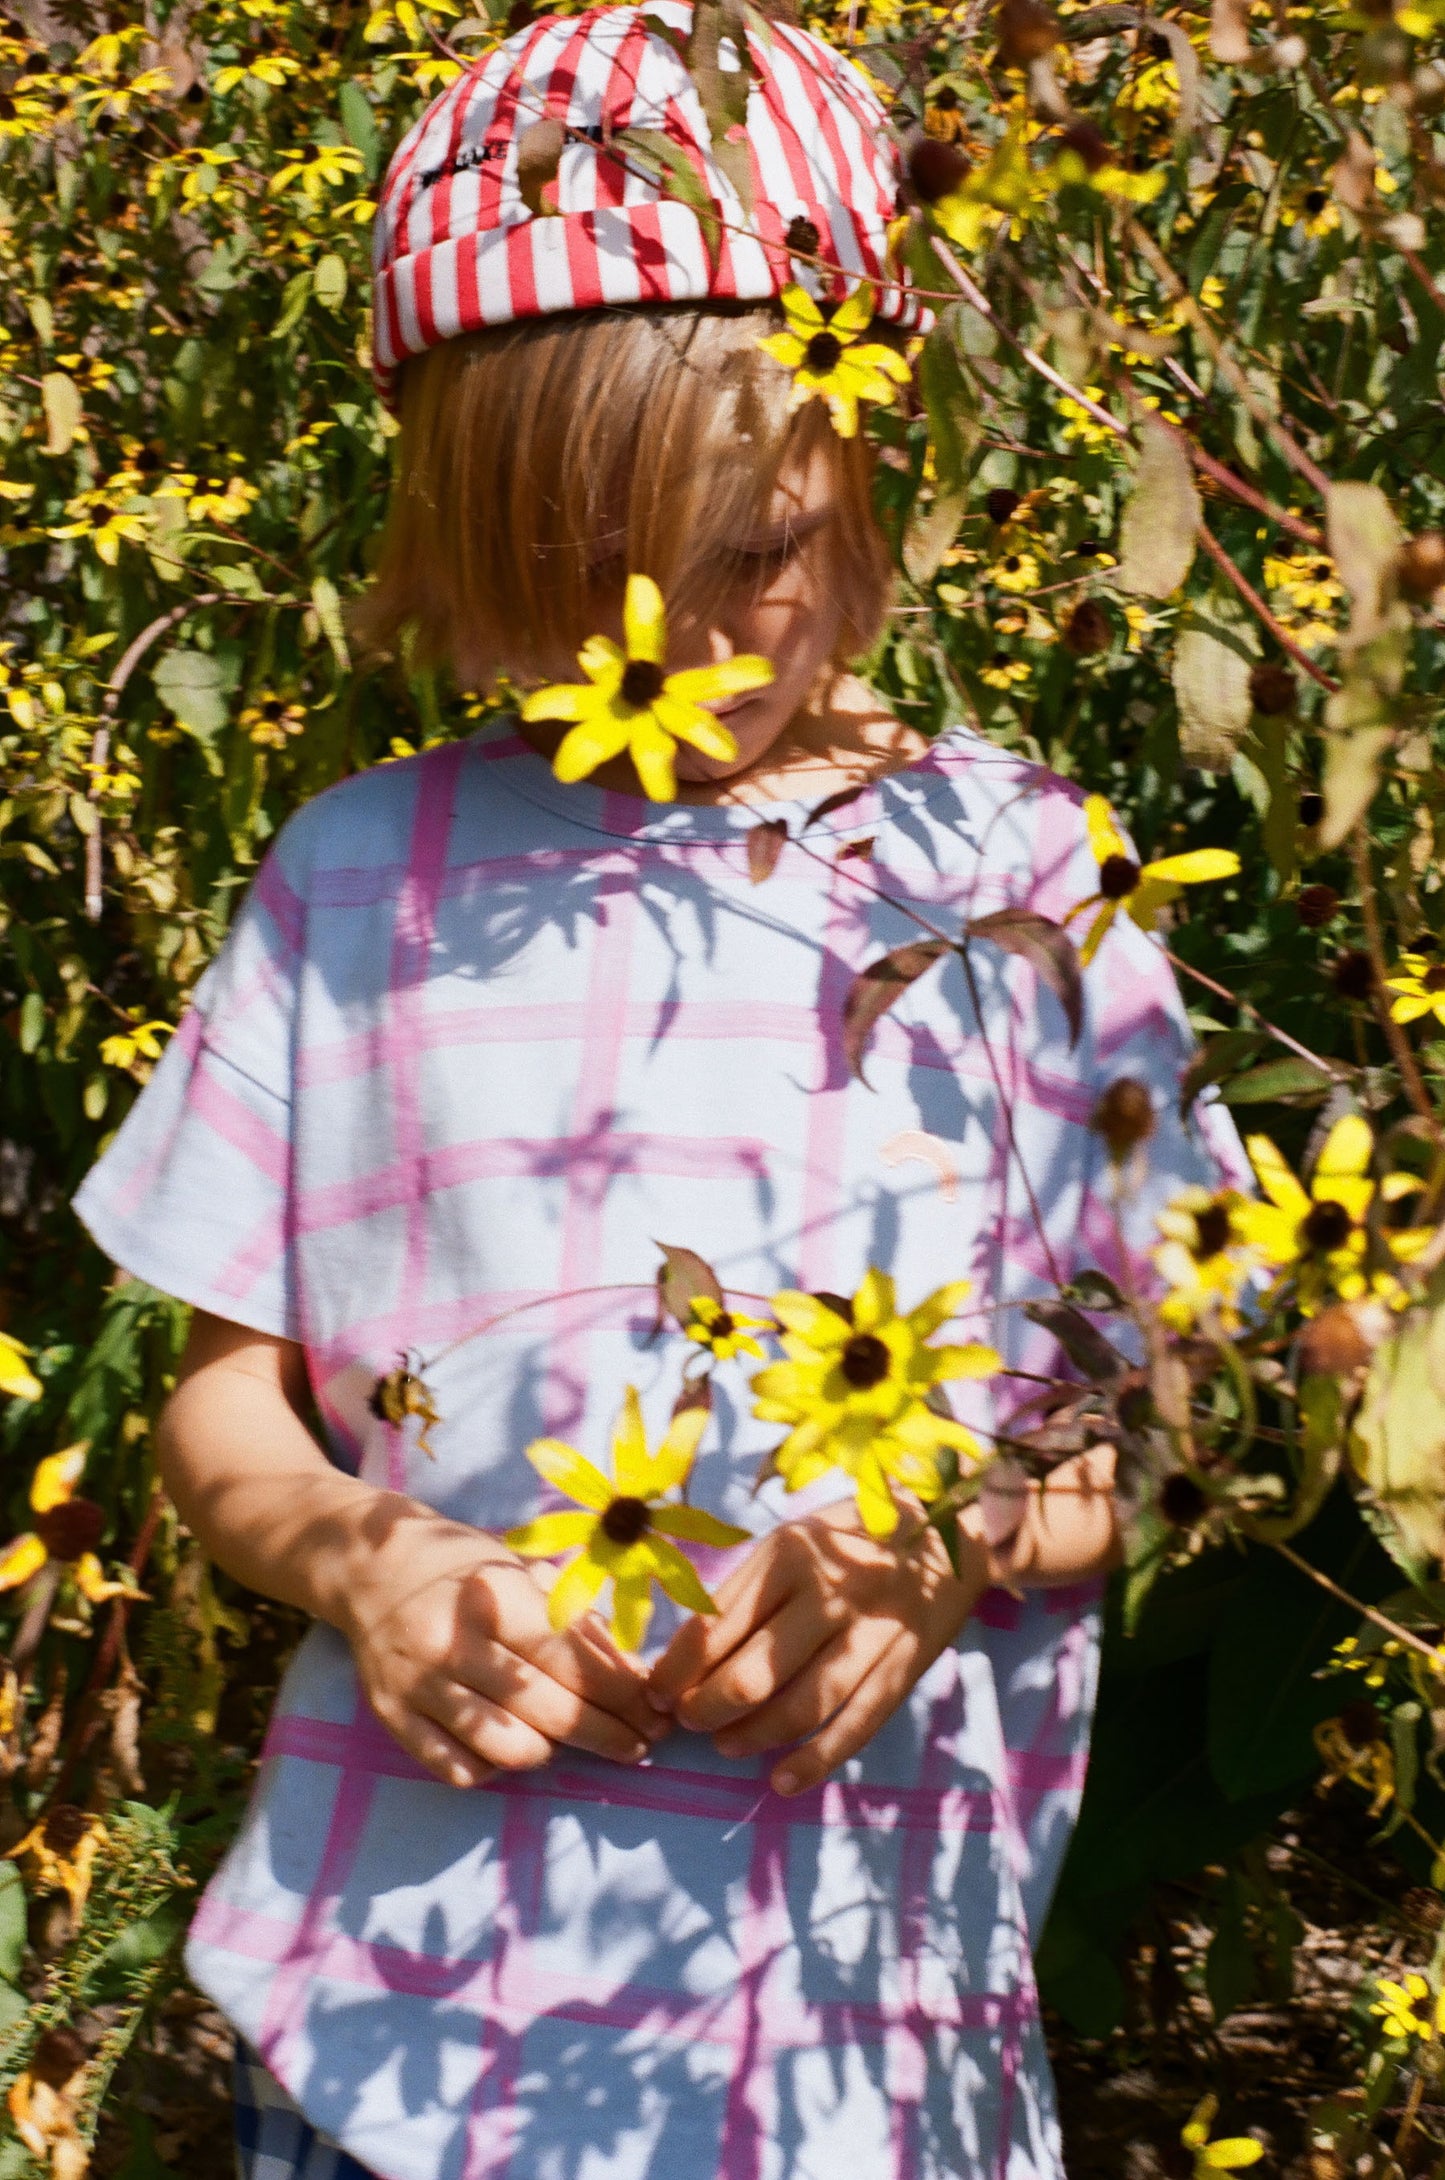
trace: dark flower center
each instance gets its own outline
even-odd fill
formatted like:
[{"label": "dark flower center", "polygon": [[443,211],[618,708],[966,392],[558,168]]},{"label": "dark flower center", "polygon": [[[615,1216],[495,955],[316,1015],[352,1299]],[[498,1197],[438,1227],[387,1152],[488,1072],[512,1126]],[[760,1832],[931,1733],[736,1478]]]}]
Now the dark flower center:
[{"label": "dark flower center", "polygon": [[1420,979],[1422,990],[1433,994],[1445,990],[1445,965],[1437,964],[1426,970]]},{"label": "dark flower center", "polygon": [[1224,1204],[1216,1202],[1210,1204],[1195,1217],[1196,1239],[1193,1255],[1201,1261],[1220,1253],[1229,1245],[1232,1229],[1228,1208]]},{"label": "dark flower center", "polygon": [[807,256],[815,254],[818,250],[820,241],[819,231],[815,223],[804,215],[799,215],[792,220],[785,234],[785,245],[790,253]]},{"label": "dark flower center", "polygon": [[726,1338],[731,1336],[736,1328],[732,1315],[726,1311],[720,1311],[713,1319],[709,1329],[712,1338]]},{"label": "dark flower center", "polygon": [[1009,655],[1000,649],[992,655],[990,663],[992,668],[996,670],[1005,668],[1010,664]]},{"label": "dark flower center", "polygon": [[1380,1714],[1376,1706],[1367,1699],[1360,1699],[1345,1706],[1339,1715],[1339,1724],[1346,1741],[1355,1749],[1362,1749],[1386,1738]]},{"label": "dark flower center", "polygon": [[1305,196],[1303,202],[1305,213],[1311,217],[1317,217],[1324,208],[1327,201],[1325,191],[1318,189],[1312,189]]},{"label": "dark flower center", "polygon": [[73,1561],[97,1547],[105,1526],[105,1516],[100,1506],[88,1499],[76,1498],[35,1515],[34,1528],[50,1557],[63,1562]]},{"label": "dark flower center", "polygon": [[1194,1479],[1179,1471],[1165,1478],[1160,1490],[1159,1508],[1167,1522],[1176,1527],[1188,1527],[1198,1520],[1206,1510],[1208,1503],[1205,1493]]},{"label": "dark flower center", "polygon": [[883,1341],[873,1334],[863,1333],[854,1335],[843,1348],[839,1366],[847,1382],[857,1390],[867,1390],[887,1377],[891,1360],[889,1351]]},{"label": "dark flower center", "polygon": [[53,1854],[67,1860],[77,1849],[89,1830],[91,1821],[87,1813],[74,1804],[62,1803],[53,1808],[45,1819],[42,1837],[44,1846]]},{"label": "dark flower center", "polygon": [[1302,1223],[1302,1237],[1310,1250],[1328,1254],[1342,1247],[1349,1238],[1354,1223],[1344,1206],[1329,1199],[1315,1204]]},{"label": "dark flower center", "polygon": [[837,365],[843,353],[843,344],[837,335],[825,329],[813,335],[807,345],[804,360],[810,369],[819,373],[829,372]]},{"label": "dark flower center", "polygon": [[621,695],[628,704],[640,709],[650,705],[662,691],[665,678],[661,665],[656,661],[628,658],[621,683]]},{"label": "dark flower center", "polygon": [[1013,573],[1017,572],[1021,564],[1019,556],[1015,554],[1010,554],[1003,560],[1002,565],[1005,572]]},{"label": "dark flower center", "polygon": [[1115,901],[1127,898],[1138,886],[1141,876],[1141,867],[1130,858],[1116,854],[1108,857],[1100,867],[1100,891],[1105,899]]},{"label": "dark flower center", "polygon": [[1351,949],[1339,954],[1332,967],[1332,980],[1339,995],[1347,1000],[1362,1001],[1369,999],[1374,988],[1374,970],[1369,956],[1361,950]]},{"label": "dark flower center", "polygon": [[607,1539],[618,1546],[628,1546],[636,1543],[651,1526],[652,1518],[648,1504],[637,1497],[619,1496],[611,1501],[601,1516],[600,1526]]}]

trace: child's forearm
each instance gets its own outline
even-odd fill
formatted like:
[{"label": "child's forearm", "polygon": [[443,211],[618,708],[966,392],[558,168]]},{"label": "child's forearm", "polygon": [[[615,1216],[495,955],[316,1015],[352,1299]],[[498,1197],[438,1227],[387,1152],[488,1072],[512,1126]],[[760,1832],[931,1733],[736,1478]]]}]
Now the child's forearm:
[{"label": "child's forearm", "polygon": [[291,1343],[236,1336],[237,1328],[198,1318],[182,1377],[161,1419],[158,1442],[162,1477],[183,1519],[215,1562],[248,1587],[348,1631],[358,1597],[373,1583],[380,1563],[395,1561],[424,1528],[433,1553],[440,1528],[454,1528],[457,1559],[475,1565],[490,1542],[473,1529],[445,1522],[433,1510],[344,1474],[332,1465],[298,1413],[306,1385],[300,1353]]},{"label": "child's forearm", "polygon": [[[1041,1482],[1020,1478],[1017,1504],[1022,1516],[1014,1533],[987,1547],[991,1580],[1009,1588],[1057,1586],[1107,1575],[1119,1562],[1120,1534],[1114,1491],[1116,1456],[1113,1447],[1097,1446],[1060,1464]],[[987,1541],[987,1528],[981,1510],[975,1507],[962,1519],[970,1533]]]}]

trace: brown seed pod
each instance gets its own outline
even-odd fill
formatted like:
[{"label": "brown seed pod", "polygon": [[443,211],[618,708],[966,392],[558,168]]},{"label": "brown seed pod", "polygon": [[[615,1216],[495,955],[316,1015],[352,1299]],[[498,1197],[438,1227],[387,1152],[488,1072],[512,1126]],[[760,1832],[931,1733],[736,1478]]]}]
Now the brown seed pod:
[{"label": "brown seed pod", "polygon": [[1295,909],[1301,923],[1308,929],[1320,929],[1337,915],[1340,905],[1339,895],[1333,887],[1323,883],[1315,883],[1302,889],[1295,902]]},{"label": "brown seed pod", "polygon": [[1367,1001],[1373,993],[1375,981],[1373,966],[1368,955],[1357,949],[1348,949],[1336,957],[1331,969],[1331,979],[1337,993],[1346,1000]]},{"label": "brown seed pod", "polygon": [[104,1531],[105,1515],[101,1507],[89,1499],[77,1497],[33,1516],[33,1528],[51,1558],[63,1562],[75,1561],[85,1553],[94,1551]]},{"label": "brown seed pod", "polygon": [[915,197],[925,206],[937,203],[958,188],[969,172],[969,163],[965,155],[954,145],[920,132],[911,138],[905,150],[905,165],[908,182]]},{"label": "brown seed pod", "polygon": [[1086,119],[1075,119],[1061,133],[1061,147],[1074,152],[1091,175],[1114,162],[1116,156],[1113,149],[1096,125]]},{"label": "brown seed pod", "polygon": [[1106,611],[1094,599],[1084,599],[1074,609],[1062,632],[1062,639],[1068,651],[1079,657],[1098,655],[1108,650],[1112,641],[1112,630]]},{"label": "brown seed pod", "polygon": [[1281,716],[1293,710],[1296,697],[1295,677],[1288,668],[1277,662],[1260,662],[1252,668],[1249,678],[1249,693],[1253,707],[1265,716]]},{"label": "brown seed pod", "polygon": [[1021,503],[1021,495],[1013,489],[1000,486],[990,490],[985,497],[985,507],[990,520],[997,525],[1004,525],[1011,519]]},{"label": "brown seed pod", "polygon": [[1060,25],[1053,9],[1042,0],[1000,0],[995,18],[999,62],[1006,68],[1026,69],[1031,62],[1047,55],[1060,42]]},{"label": "brown seed pod", "polygon": [[1337,1304],[1323,1311],[1305,1326],[1298,1343],[1299,1368],[1303,1376],[1342,1377],[1351,1374],[1369,1361],[1372,1350],[1349,1305]]},{"label": "brown seed pod", "polygon": [[1120,1162],[1133,1149],[1150,1138],[1156,1125],[1153,1103],[1149,1090],[1140,1080],[1125,1076],[1113,1081],[1098,1098],[1090,1118],[1090,1129],[1104,1140],[1113,1159]]},{"label": "brown seed pod", "polygon": [[804,215],[798,215],[790,222],[785,235],[785,246],[790,253],[807,256],[818,253],[821,238],[816,224]]},{"label": "brown seed pod", "polygon": [[1418,602],[1428,602],[1445,582],[1445,533],[1427,530],[1407,540],[1399,553],[1396,570],[1399,586],[1406,596]]}]

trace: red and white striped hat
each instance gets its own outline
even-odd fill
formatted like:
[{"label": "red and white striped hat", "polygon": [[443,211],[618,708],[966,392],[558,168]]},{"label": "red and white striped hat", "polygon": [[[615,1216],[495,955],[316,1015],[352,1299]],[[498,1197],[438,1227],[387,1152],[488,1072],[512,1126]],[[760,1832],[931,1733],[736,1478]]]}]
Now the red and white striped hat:
[{"label": "red and white striped hat", "polygon": [[[808,31],[778,23],[748,34],[754,68],[745,121],[754,194],[750,211],[717,163],[698,91],[667,31],[685,40],[692,24],[690,0],[652,0],[539,19],[508,39],[440,95],[400,144],[384,182],[374,234],[376,373],[386,399],[401,361],[465,332],[562,311],[609,306],[776,298],[791,279],[838,300],[863,277],[874,285],[876,318],[911,330],[930,317],[885,264],[887,224],[895,212],[900,172],[879,101],[857,69]],[[723,220],[710,257],[698,213],[608,140],[626,128],[664,133],[689,161]],[[539,119],[561,123],[566,135],[555,184],[556,214],[529,212],[518,185],[518,140]],[[803,220],[817,231],[800,245],[838,269],[831,281],[791,258],[787,237]],[[735,49],[724,39],[721,65],[740,66]]]}]

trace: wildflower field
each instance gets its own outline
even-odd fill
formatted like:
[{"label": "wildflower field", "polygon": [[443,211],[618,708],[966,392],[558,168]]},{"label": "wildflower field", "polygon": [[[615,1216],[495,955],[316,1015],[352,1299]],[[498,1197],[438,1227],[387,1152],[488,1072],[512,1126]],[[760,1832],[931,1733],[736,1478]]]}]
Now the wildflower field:
[{"label": "wildflower field", "polygon": [[[1200,1041],[1185,1097],[1218,1090],[1248,1143],[1258,1192],[1185,1193],[1160,1221],[1152,1300],[1106,1262],[1038,1309],[1072,1362],[1000,1452],[1034,1473],[1104,1436],[1119,1446],[1130,1518],[1084,1812],[1039,1960],[1076,2173],[1445,2174],[1445,746],[1436,690],[1445,662],[1445,1],[842,0],[804,15],[866,68],[889,107],[909,176],[892,247],[938,315],[908,360],[870,340],[866,299],[826,322],[799,290],[772,351],[879,448],[878,497],[900,572],[896,610],[866,672],[907,720],[932,733],[964,719],[1086,789],[1099,888],[1064,925],[1006,915],[920,935],[857,979],[845,1028],[859,1070],[878,1017],[948,952],[1022,955],[1068,1009],[1107,922],[1130,914],[1169,946]],[[366,584],[397,427],[372,390],[367,268],[374,190],[391,148],[428,98],[531,14],[398,0],[8,0],[0,19],[0,2107],[0,2180],[220,2173],[223,2039],[178,1968],[188,1909],[233,1830],[294,1622],[216,1575],[156,1487],[151,1432],[185,1338],[185,1312],[100,1259],[68,1201],[153,1067],[281,820],[330,781],[474,729],[492,703],[450,689],[409,655],[355,665],[346,608]],[[865,1282],[846,1321],[801,1294],[743,1320],[700,1260],[672,1251],[661,1291],[695,1376],[761,1359],[760,1410],[788,1428],[782,1471],[846,1444],[871,1527],[896,1525],[895,1485],[916,1490],[944,1531],[990,1465],[947,1411],[945,1380],[988,1369],[987,1352],[928,1345],[946,1315]],[[686,1408],[656,1456],[618,1427],[640,1483],[612,1502],[585,1459],[565,1472],[580,1510],[529,1548],[585,1544],[564,1582],[586,1604],[599,1532],[638,1558],[612,1609],[634,1633],[660,1567],[686,1592],[686,1561],[621,1533],[615,1509],[661,1500],[697,1442]],[[1123,1191],[1149,1153],[1150,1117],[1124,1079],[1095,1113]],[[734,117],[700,47],[761,22],[740,0],[699,0],[694,59],[719,147]],[[818,1387],[846,1334],[859,1398],[824,1416]],[[884,1411],[862,1349],[910,1371],[908,1401]],[[401,1373],[377,1392],[425,1428],[426,1385]],[[658,175],[716,222],[696,176]],[[757,840],[760,886],[780,842]]]}]

